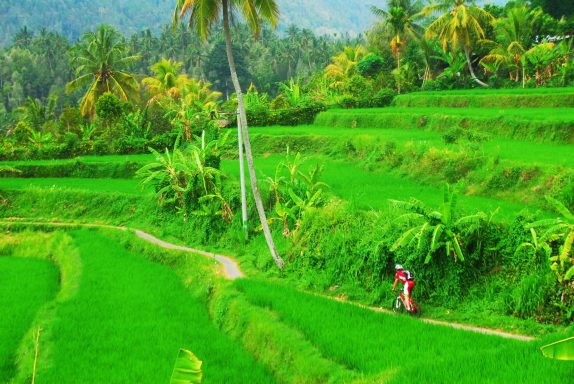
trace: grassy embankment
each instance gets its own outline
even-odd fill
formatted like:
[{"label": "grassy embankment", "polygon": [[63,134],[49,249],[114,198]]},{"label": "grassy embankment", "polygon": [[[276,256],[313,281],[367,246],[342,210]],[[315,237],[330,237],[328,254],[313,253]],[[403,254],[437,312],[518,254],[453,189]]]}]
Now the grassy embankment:
[{"label": "grassy embankment", "polygon": [[545,88],[523,89],[479,89],[450,91],[420,92],[416,92],[397,96],[394,101],[394,105],[400,107],[416,107],[420,106],[427,107],[486,107],[503,108],[516,107],[521,108],[528,107],[533,108],[556,107],[574,107],[574,88]]},{"label": "grassy embankment", "polygon": [[[386,210],[389,206],[388,199],[407,199],[414,196],[427,204],[436,206],[441,202],[442,186],[425,185],[415,180],[406,178],[395,172],[370,172],[360,167],[341,160],[335,160],[319,154],[308,158],[301,170],[307,170],[316,163],[324,164],[325,168],[322,180],[329,185],[329,193],[362,209]],[[132,195],[148,195],[152,192],[148,188],[142,188],[138,180],[132,179],[86,179],[64,178],[0,178],[0,189],[8,191],[16,191],[31,188],[100,192],[114,192]],[[461,196],[461,204],[474,210],[493,211],[501,205],[500,201],[490,198],[478,196]],[[283,161],[284,157],[280,155],[257,158],[255,162],[259,176],[263,180],[265,176],[274,174],[276,166]],[[518,203],[509,202],[502,205],[500,214],[500,218],[511,218],[528,206]],[[233,160],[223,160],[222,169],[234,179],[238,179],[239,175],[237,161]]]}]

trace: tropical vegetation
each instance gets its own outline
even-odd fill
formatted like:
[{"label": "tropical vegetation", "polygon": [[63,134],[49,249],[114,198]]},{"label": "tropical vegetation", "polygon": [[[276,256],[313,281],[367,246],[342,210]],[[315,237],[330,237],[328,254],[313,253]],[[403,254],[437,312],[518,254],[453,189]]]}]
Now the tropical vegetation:
[{"label": "tropical vegetation", "polygon": [[[53,31],[23,28],[0,54],[0,266],[4,277],[0,313],[17,317],[0,331],[0,381],[57,383],[69,381],[146,382],[198,382],[367,383],[403,381],[406,373],[420,382],[475,382],[481,373],[493,381],[551,382],[569,380],[573,367],[545,358],[538,347],[572,336],[574,315],[574,68],[571,11],[549,0],[482,6],[463,0],[430,2],[393,0],[366,8],[375,24],[363,35],[320,36],[295,26],[281,28],[281,0],[182,0],[165,5],[162,13],[173,17],[158,33],[146,30],[126,35],[106,24],[72,42]],[[386,312],[394,300],[393,279],[397,263],[416,273],[414,296],[424,315],[441,326]],[[482,327],[489,336],[446,328],[452,321]],[[310,14],[319,2],[305,5]],[[406,349],[414,359],[400,357]]]}]

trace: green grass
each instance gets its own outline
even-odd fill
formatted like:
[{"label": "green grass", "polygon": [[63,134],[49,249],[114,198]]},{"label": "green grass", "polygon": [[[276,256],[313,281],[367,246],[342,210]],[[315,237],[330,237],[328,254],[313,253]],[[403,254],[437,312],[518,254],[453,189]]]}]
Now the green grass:
[{"label": "green grass", "polygon": [[253,304],[268,308],[276,312],[283,321],[298,329],[328,357],[343,365],[377,379],[390,383],[400,383],[407,379],[419,383],[545,383],[570,382],[574,374],[574,365],[570,362],[564,362],[543,358],[539,351],[542,342],[528,343],[458,330],[442,326],[430,325],[408,317],[383,314],[297,291],[282,285],[250,280],[242,280],[235,283]]},{"label": "green grass", "polygon": [[397,96],[393,102],[394,105],[404,107],[464,107],[514,107],[518,108],[531,107],[535,108],[554,107],[574,107],[574,88],[540,88],[538,89],[482,89],[447,91],[425,92],[416,92]]},{"label": "green grass", "polygon": [[[360,115],[383,115],[387,114],[416,115],[425,115],[458,116],[470,118],[505,119],[519,121],[565,122],[574,122],[574,108],[471,108],[425,107],[391,107],[389,108],[355,109],[339,109],[322,112],[322,115],[333,114],[362,116]],[[383,127],[386,128],[394,128],[392,127]]]},{"label": "green grass", "polygon": [[16,370],[15,354],[19,344],[24,335],[28,331],[39,308],[54,297],[58,289],[58,271],[54,264],[46,260],[28,259],[13,257],[4,257],[0,256],[0,365],[0,382],[5,383],[15,374]]},{"label": "green grass", "polygon": [[570,144],[574,143],[574,134],[572,127],[574,120],[574,108],[456,108],[438,107],[431,108],[417,107],[409,108],[394,107],[379,109],[331,110],[318,114],[315,120],[315,125],[334,127],[359,128],[380,128],[411,129],[422,128],[443,133],[460,126],[465,130],[472,132],[477,131],[494,137],[528,141]]},{"label": "green grass", "polygon": [[[368,209],[385,210],[389,208],[389,199],[402,200],[407,200],[412,197],[416,198],[431,206],[439,206],[442,202],[443,186],[425,185],[416,180],[411,179],[400,174],[388,171],[370,172],[347,162],[332,159],[325,156],[310,156],[302,169],[307,170],[316,163],[323,164],[325,168],[322,179],[329,187],[329,192],[361,209]],[[472,212],[481,210],[485,212],[493,211],[500,207],[499,217],[509,219],[528,206],[517,203],[508,202],[480,196],[460,196],[459,201],[461,207],[467,207],[468,211]],[[260,185],[265,188],[263,175],[274,175],[276,166],[285,158],[281,156],[270,156],[268,157],[255,159],[255,165],[260,177]],[[235,178],[239,178],[238,161],[227,160],[222,162],[222,169],[228,174]]]},{"label": "green grass", "polygon": [[423,91],[404,94],[405,96],[408,95],[530,95],[563,94],[574,94],[574,87],[564,87],[546,88],[542,87],[540,88],[509,88],[501,89],[483,88],[465,89],[445,91]]},{"label": "green grass", "polygon": [[75,296],[58,307],[50,331],[54,336],[50,346],[50,362],[38,375],[38,382],[49,383],[79,382],[86,383],[167,383],[179,348],[191,349],[204,363],[205,383],[274,383],[273,378],[238,345],[220,332],[213,326],[203,305],[192,298],[177,275],[169,268],[129,252],[114,240],[98,232],[76,231],[72,235],[79,250],[82,261],[82,272],[80,288]]},{"label": "green grass", "polygon": [[143,193],[148,193],[147,190],[143,190],[138,180],[132,179],[90,179],[68,178],[0,178],[0,190],[18,190],[30,188],[54,188],[81,191],[106,192],[114,192],[135,195],[139,195]]},{"label": "green grass", "polygon": [[18,165],[58,165],[77,162],[88,163],[123,163],[127,162],[144,163],[151,161],[155,158],[150,154],[139,154],[137,155],[114,155],[98,156],[94,155],[86,156],[80,156],[75,158],[69,159],[39,160],[29,160],[7,161],[0,161],[0,164],[5,165],[17,166]]},{"label": "green grass", "polygon": [[[422,144],[438,148],[449,148],[455,150],[460,146],[456,144],[445,144],[442,133],[420,129],[370,128],[356,128],[326,127],[314,125],[290,127],[277,126],[256,128],[251,131],[256,144],[257,137],[264,135],[275,137],[279,140],[287,136],[309,136],[309,140],[315,140],[314,136],[336,138],[344,140],[371,142],[378,140],[384,143],[391,142],[403,147],[407,144]],[[493,157],[525,164],[557,165],[574,167],[574,146],[566,144],[538,143],[530,141],[511,140],[495,138],[487,141],[476,143],[481,154],[488,157]]]}]

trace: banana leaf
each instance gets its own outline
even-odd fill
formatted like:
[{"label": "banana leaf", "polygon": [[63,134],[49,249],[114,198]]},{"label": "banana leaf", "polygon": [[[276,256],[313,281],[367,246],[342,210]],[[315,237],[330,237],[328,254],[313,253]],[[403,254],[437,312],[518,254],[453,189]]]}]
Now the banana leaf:
[{"label": "banana leaf", "polygon": [[170,384],[197,384],[201,383],[203,374],[201,370],[202,361],[201,361],[191,352],[184,349],[180,349],[171,377]]},{"label": "banana leaf", "polygon": [[542,354],[546,357],[561,360],[574,360],[574,336],[566,339],[549,344],[545,346],[541,347]]}]

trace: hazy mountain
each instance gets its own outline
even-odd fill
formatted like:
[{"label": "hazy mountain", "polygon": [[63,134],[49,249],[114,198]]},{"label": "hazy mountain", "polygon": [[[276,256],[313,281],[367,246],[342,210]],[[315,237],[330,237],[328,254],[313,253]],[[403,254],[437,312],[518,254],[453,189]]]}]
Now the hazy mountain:
[{"label": "hazy mountain", "polygon": [[[13,36],[24,26],[34,30],[45,28],[59,32],[73,40],[87,30],[92,30],[101,23],[113,24],[124,33],[129,34],[148,28],[156,32],[164,25],[171,21],[173,7],[176,0],[20,0],[16,1],[0,0],[0,45],[9,44]],[[386,2],[385,0],[278,0],[281,11],[281,21],[280,30],[284,30],[291,24],[310,29],[319,34],[347,33],[355,35],[369,28],[374,20],[369,9],[372,4],[382,8]],[[491,0],[498,3],[505,3],[507,0]]]}]

